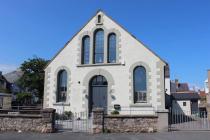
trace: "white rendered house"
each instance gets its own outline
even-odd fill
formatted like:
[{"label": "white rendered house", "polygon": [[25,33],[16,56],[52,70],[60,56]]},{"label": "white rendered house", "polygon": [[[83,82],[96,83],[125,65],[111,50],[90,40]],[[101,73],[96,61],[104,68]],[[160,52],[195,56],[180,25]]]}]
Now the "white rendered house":
[{"label": "white rendered house", "polygon": [[77,112],[81,112],[86,111],[90,112],[95,108],[104,108],[107,113],[113,110],[115,105],[120,105],[121,109],[120,114],[126,114],[131,112],[128,110],[136,110],[135,114],[153,114],[159,111],[166,111],[165,106],[165,94],[167,91],[170,95],[170,82],[167,62],[164,61],[121,26],[101,11],[98,11],[95,16],[90,19],[87,24],[66,43],[65,47],[61,49],[48,65],[45,70],[45,81],[44,104],[44,108],[54,108],[58,110]]}]

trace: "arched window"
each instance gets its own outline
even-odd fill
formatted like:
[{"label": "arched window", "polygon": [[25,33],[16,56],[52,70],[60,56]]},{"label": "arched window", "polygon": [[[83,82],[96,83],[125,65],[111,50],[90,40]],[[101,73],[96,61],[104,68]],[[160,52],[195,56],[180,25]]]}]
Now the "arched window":
[{"label": "arched window", "polygon": [[97,29],[94,35],[94,63],[103,63],[104,61],[104,31],[102,29],[98,29],[98,31]]},{"label": "arched window", "polygon": [[67,72],[65,70],[61,70],[58,72],[57,81],[57,96],[56,101],[59,102],[64,102],[66,101],[67,89]]},{"label": "arched window", "polygon": [[133,78],[134,92],[134,103],[139,103],[148,101],[147,100],[147,86],[146,73],[146,69],[142,66],[137,66],[134,70],[133,74]]},{"label": "arched window", "polygon": [[90,52],[89,54],[90,50],[90,37],[89,36],[85,36],[84,38],[83,36],[82,43],[82,62],[81,60],[82,64],[89,64],[89,56]]},{"label": "arched window", "polygon": [[110,33],[112,34],[109,34],[108,39],[108,63],[115,63],[116,61],[116,35],[114,33]]}]

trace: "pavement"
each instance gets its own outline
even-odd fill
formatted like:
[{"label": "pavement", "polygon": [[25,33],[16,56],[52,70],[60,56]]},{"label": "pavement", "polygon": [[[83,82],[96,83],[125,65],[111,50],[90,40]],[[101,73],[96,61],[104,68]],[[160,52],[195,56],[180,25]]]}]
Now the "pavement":
[{"label": "pavement", "polygon": [[183,132],[185,131],[180,132],[176,131],[178,132],[171,132],[157,133],[147,134],[149,133],[139,134],[105,134],[93,135],[85,133],[81,133],[63,132],[48,134],[30,133],[22,132],[24,133],[12,132],[4,132],[0,133],[0,140],[210,140],[210,131],[202,132],[195,131],[187,132],[189,131]]}]

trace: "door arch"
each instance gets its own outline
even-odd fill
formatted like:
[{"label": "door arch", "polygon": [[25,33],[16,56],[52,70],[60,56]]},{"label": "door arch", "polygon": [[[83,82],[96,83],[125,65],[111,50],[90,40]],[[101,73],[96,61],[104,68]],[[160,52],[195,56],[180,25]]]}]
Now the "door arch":
[{"label": "door arch", "polygon": [[101,75],[97,75],[92,78],[91,79],[89,83],[89,113],[91,113],[94,108],[104,108],[105,111],[107,108],[107,93],[108,83],[105,77]]}]

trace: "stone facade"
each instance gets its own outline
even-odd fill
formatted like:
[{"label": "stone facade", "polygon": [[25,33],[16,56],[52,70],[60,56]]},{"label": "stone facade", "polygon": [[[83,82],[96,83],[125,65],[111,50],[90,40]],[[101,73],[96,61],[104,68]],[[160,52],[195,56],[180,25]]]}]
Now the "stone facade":
[{"label": "stone facade", "polygon": [[55,131],[55,110],[53,109],[44,109],[41,114],[36,115],[28,114],[0,114],[0,131],[28,131],[46,133],[51,133]]}]

